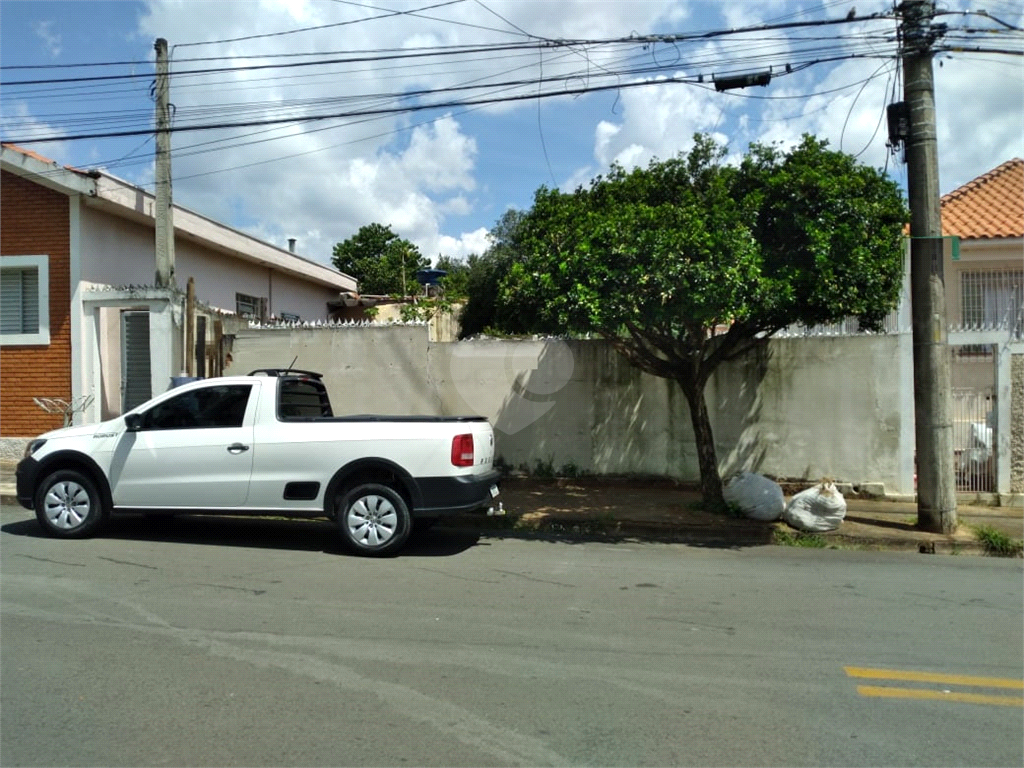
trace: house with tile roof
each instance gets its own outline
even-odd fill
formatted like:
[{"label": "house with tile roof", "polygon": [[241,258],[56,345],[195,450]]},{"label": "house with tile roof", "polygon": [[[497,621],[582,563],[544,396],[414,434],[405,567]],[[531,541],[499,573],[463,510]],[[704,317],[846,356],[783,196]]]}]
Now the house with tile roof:
[{"label": "house with tile roof", "polygon": [[[1015,157],[942,197],[941,208],[943,235],[948,238],[945,253],[945,277],[947,317],[952,328],[968,331],[999,331],[1008,339],[1021,339],[1024,335],[1024,160]],[[990,366],[992,351],[990,345],[961,345],[956,349],[956,364],[953,369],[953,387],[991,386],[992,381]]]},{"label": "house with tile roof", "polygon": [[116,415],[166,390],[172,378],[185,371],[194,375],[217,375],[210,350],[220,343],[221,324],[244,317],[326,320],[329,306],[343,293],[357,291],[357,281],[328,265],[308,260],[287,249],[258,239],[181,206],[173,206],[175,282],[169,289],[156,287],[154,196],[144,189],[102,171],[86,171],[59,164],[27,149],[5,144],[0,147],[0,438],[30,437],[63,424],[63,414],[44,411],[43,403],[72,403],[82,408],[74,423],[93,423]]},{"label": "house with tile roof", "polygon": [[[1019,297],[1021,288],[1020,274],[1024,268],[1024,160],[1014,158],[942,197],[941,208],[943,235],[958,238],[958,248],[947,248],[947,307],[951,323],[969,328],[1014,323],[1021,308]],[[994,274],[1007,275],[1005,280],[982,280],[979,275],[990,276]]]}]

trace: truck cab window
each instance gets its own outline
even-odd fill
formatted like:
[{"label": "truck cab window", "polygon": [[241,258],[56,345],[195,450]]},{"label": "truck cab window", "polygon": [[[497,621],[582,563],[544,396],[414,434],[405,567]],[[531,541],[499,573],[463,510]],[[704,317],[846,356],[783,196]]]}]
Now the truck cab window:
[{"label": "truck cab window", "polygon": [[143,415],[143,429],[159,430],[176,429],[223,428],[242,427],[246,409],[251,392],[251,385],[229,385],[210,387],[180,394],[157,405]]},{"label": "truck cab window", "polygon": [[325,387],[320,382],[307,379],[283,379],[280,386],[279,418],[283,420],[333,417],[333,415]]}]

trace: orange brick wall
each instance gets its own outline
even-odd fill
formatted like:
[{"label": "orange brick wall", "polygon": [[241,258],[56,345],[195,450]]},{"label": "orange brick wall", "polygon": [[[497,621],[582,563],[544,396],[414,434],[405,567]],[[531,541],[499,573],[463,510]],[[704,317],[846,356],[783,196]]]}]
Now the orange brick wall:
[{"label": "orange brick wall", "polygon": [[49,255],[49,298],[50,344],[45,346],[0,346],[0,437],[29,437],[63,425],[62,416],[45,414],[33,401],[33,397],[57,397],[71,399],[70,249],[69,197],[3,171],[0,175],[0,255]]}]

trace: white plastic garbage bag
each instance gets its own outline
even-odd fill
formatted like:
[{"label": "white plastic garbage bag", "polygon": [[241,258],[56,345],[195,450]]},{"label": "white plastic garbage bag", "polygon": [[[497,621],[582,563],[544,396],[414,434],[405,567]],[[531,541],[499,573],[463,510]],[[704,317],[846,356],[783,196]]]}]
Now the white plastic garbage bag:
[{"label": "white plastic garbage bag", "polygon": [[785,506],[784,494],[780,485],[767,477],[756,473],[742,472],[730,480],[722,492],[726,503],[736,505],[747,518],[764,521],[775,521],[783,514]]},{"label": "white plastic garbage bag", "polygon": [[846,503],[844,498],[832,482],[824,482],[801,492],[791,498],[782,515],[782,519],[791,526],[800,530],[812,532],[826,532],[838,529],[846,514]]}]

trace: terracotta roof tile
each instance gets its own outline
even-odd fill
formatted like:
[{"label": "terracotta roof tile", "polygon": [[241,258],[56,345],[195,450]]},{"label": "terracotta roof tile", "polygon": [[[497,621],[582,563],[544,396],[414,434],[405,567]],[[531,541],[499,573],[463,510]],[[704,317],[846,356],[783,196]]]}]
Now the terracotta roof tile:
[{"label": "terracotta roof tile", "polygon": [[940,198],[943,235],[956,235],[964,239],[1018,237],[1024,237],[1024,160],[1015,157]]},{"label": "terracotta roof tile", "polygon": [[[2,146],[6,148],[50,165],[60,165],[58,162],[46,157],[26,148],[7,142],[3,142]],[[69,165],[62,165],[64,169],[83,175],[90,175],[89,171],[85,171]]]}]

